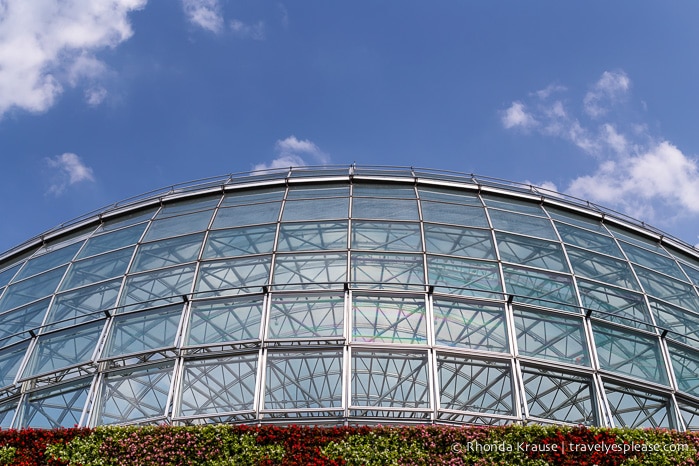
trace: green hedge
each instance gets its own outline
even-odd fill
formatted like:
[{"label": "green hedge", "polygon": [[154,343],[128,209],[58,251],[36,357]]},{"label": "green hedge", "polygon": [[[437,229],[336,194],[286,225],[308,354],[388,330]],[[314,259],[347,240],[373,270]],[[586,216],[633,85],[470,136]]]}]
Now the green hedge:
[{"label": "green hedge", "polygon": [[156,426],[146,427],[100,427],[95,429],[17,430],[0,430],[0,465],[9,465],[158,466],[202,465],[209,466],[242,465],[549,465],[601,466],[622,465],[699,465],[699,434],[662,430],[616,429],[550,426],[464,427],[432,426],[325,427],[208,425],[193,427]]}]

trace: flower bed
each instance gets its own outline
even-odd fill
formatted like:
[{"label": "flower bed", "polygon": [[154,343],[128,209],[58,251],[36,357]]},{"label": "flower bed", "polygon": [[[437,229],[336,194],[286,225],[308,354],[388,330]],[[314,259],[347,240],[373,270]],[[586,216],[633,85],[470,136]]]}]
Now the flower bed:
[{"label": "flower bed", "polygon": [[323,427],[301,427],[209,425],[193,427],[154,426],[144,427],[100,427],[95,429],[15,430],[0,430],[0,464],[30,466],[40,465],[129,466],[148,465],[152,466],[287,465],[548,465],[602,466],[651,464],[656,465],[699,465],[699,434],[664,430],[617,429],[549,426],[465,427],[433,426]]}]

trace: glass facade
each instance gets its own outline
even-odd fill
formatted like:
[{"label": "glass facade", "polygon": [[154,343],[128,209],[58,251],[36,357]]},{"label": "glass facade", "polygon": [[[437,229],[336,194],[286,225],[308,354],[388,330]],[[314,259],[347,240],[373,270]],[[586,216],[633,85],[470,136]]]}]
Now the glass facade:
[{"label": "glass facade", "polygon": [[542,197],[534,188],[409,169],[295,169],[227,179],[141,200],[54,231],[0,256],[0,427],[51,427],[76,425],[241,422],[348,424],[406,422],[498,425],[519,422],[699,429],[699,252],[677,240],[563,197]]}]

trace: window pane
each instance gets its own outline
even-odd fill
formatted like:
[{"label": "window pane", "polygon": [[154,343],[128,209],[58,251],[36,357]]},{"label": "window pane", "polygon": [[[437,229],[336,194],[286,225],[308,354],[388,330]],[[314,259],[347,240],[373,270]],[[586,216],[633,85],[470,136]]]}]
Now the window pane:
[{"label": "window pane", "polygon": [[562,272],[569,272],[568,266],[564,256],[562,248],[559,243],[544,241],[532,238],[498,232],[496,232],[496,238],[501,260],[508,262]]},{"label": "window pane", "polygon": [[250,410],[254,409],[255,391],[258,357],[258,353],[211,359],[198,359],[185,361],[182,384],[180,415],[185,416],[226,413]]},{"label": "window pane", "polygon": [[528,270],[507,266],[503,266],[503,270],[507,292],[513,295],[516,302],[533,304],[535,305],[577,312],[578,305],[571,277],[557,274]]},{"label": "window pane", "polygon": [[600,365],[602,369],[635,377],[667,385],[667,376],[657,338],[593,322],[593,331]]},{"label": "window pane", "polygon": [[490,362],[467,359],[439,354],[437,358],[437,366],[440,395],[440,408],[445,409],[503,415],[514,415],[514,395],[512,389],[511,371],[508,363]]},{"label": "window pane", "polygon": [[0,315],[0,346],[8,346],[16,342],[29,338],[28,330],[36,330],[41,326],[47,308],[49,304],[49,299],[46,299]]},{"label": "window pane", "polygon": [[278,222],[279,215],[281,206],[281,202],[267,203],[223,208],[219,208],[213,223],[212,228],[217,229]]},{"label": "window pane", "polygon": [[271,253],[273,249],[274,241],[276,230],[276,225],[267,225],[263,226],[239,228],[226,230],[219,230],[210,232],[204,249],[203,258],[207,259],[212,258],[221,258],[263,253]]},{"label": "window pane", "polygon": [[340,296],[330,297],[314,295],[301,295],[297,296],[289,296],[275,297],[271,304],[269,321],[268,338],[273,339],[319,338],[336,337],[340,339],[343,335],[344,313],[344,298]]},{"label": "window pane", "polygon": [[669,338],[682,342],[691,346],[697,345],[699,341],[699,315],[687,311],[687,310],[654,300],[650,298],[649,302],[657,323],[660,328],[669,330],[668,337]]},{"label": "window pane", "polygon": [[271,410],[329,408],[342,408],[342,351],[304,351],[303,353],[281,352],[269,352],[267,358],[264,409]]},{"label": "window pane", "polygon": [[476,194],[467,191],[447,188],[423,187],[422,186],[418,188],[420,197],[423,201],[427,200],[459,204],[467,204],[477,206],[482,206],[482,203]]},{"label": "window pane", "polygon": [[79,424],[89,390],[91,379],[85,379],[74,382],[34,392],[28,395],[21,408],[19,427],[43,428],[47,429],[63,427],[68,428]]},{"label": "window pane", "polygon": [[622,242],[621,247],[631,261],[638,264],[651,269],[657,272],[672,276],[674,278],[685,281],[688,280],[675,261],[667,256],[656,254],[645,249]]},{"label": "window pane", "polygon": [[55,291],[67,267],[65,266],[8,286],[0,302],[0,312],[14,308],[51,294]]},{"label": "window pane", "polygon": [[362,182],[353,184],[353,197],[361,196],[373,198],[394,198],[415,199],[416,197],[414,188],[406,186],[403,184],[389,184],[367,183],[360,183]]},{"label": "window pane", "polygon": [[557,222],[554,222],[563,242],[567,244],[577,246],[595,252],[613,256],[619,258],[623,258],[619,247],[613,238],[568,225]]},{"label": "window pane", "polygon": [[196,260],[198,257],[204,235],[204,233],[175,238],[142,245],[137,250],[130,272],[133,273],[152,269],[178,265]]},{"label": "window pane", "polygon": [[496,259],[493,244],[492,236],[489,230],[482,230],[424,224],[425,238],[427,252],[450,255],[469,257],[479,259]]},{"label": "window pane", "polygon": [[197,284],[195,289],[198,297],[231,295],[243,293],[260,292],[262,287],[269,284],[270,266],[271,257],[267,256],[255,257],[205,263],[201,265]]},{"label": "window pane", "polygon": [[146,222],[132,227],[118,230],[114,232],[93,237],[87,240],[85,246],[80,252],[77,258],[79,259],[114,250],[137,243],[146,227]]},{"label": "window pane", "polygon": [[57,295],[51,307],[47,320],[47,330],[53,330],[104,317],[104,314],[98,311],[109,310],[115,306],[117,297],[121,284],[121,279],[74,290]]},{"label": "window pane", "polygon": [[570,364],[589,366],[590,362],[582,318],[569,317],[517,308],[514,313],[515,326],[517,334],[517,344],[521,355],[563,362]]},{"label": "window pane", "polygon": [[190,321],[187,331],[186,346],[194,346],[208,344],[251,340],[258,340],[260,336],[260,330],[262,311],[262,299],[247,300],[241,299],[232,300],[201,301],[192,303]]},{"label": "window pane", "polygon": [[351,406],[373,406],[411,408],[429,408],[430,396],[427,367],[427,354],[411,354],[395,352],[389,353],[362,351],[353,351],[352,357]]},{"label": "window pane", "polygon": [[352,248],[357,249],[413,252],[422,250],[422,245],[420,227],[418,223],[376,222],[367,222],[355,221],[352,225]]},{"label": "window pane", "polygon": [[96,256],[73,263],[69,269],[67,274],[61,286],[62,291],[63,290],[79,287],[119,276],[125,273],[132,256],[133,248],[127,248],[102,255]]},{"label": "window pane", "polygon": [[610,284],[632,289],[640,292],[640,287],[628,262],[577,249],[573,247],[568,247],[567,250],[571,264],[576,275],[598,280]]},{"label": "window pane", "polygon": [[22,264],[18,264],[14,266],[10,268],[9,268],[2,272],[0,272],[0,289],[1,291],[2,287],[9,283],[17,271],[19,267]]},{"label": "window pane", "polygon": [[145,236],[144,241],[152,241],[169,237],[183,235],[204,230],[208,227],[213,211],[204,211],[152,221],[150,227]]},{"label": "window pane", "polygon": [[348,217],[349,213],[349,198],[329,198],[325,199],[308,199],[296,201],[287,201],[284,206],[282,221],[287,222],[291,221],[314,220],[339,219],[344,219]]},{"label": "window pane", "polygon": [[206,210],[210,210],[216,207],[221,197],[218,193],[215,195],[210,195],[202,198],[173,200],[166,203],[158,213],[155,218],[156,220],[168,217],[178,216],[184,214]]},{"label": "window pane", "polygon": [[240,205],[254,204],[266,202],[281,201],[283,198],[285,190],[284,188],[275,188],[259,189],[255,189],[250,191],[234,191],[227,193],[221,203],[221,207],[235,206]]},{"label": "window pane", "polygon": [[29,260],[18,274],[14,277],[14,283],[24,278],[29,277],[48,270],[60,265],[70,262],[73,257],[81,247],[82,243],[74,243],[74,244],[42,255]]},{"label": "window pane", "polygon": [[679,389],[694,396],[699,396],[699,352],[683,347],[670,344],[668,346],[670,357]]},{"label": "window pane", "polygon": [[550,221],[544,218],[508,212],[500,210],[490,209],[489,214],[494,228],[497,229],[529,236],[533,236],[545,239],[557,240],[556,236]]},{"label": "window pane", "polygon": [[390,199],[383,199],[379,201],[373,198],[355,198],[353,199],[352,214],[352,218],[358,218],[388,220],[410,220],[417,221],[419,218],[416,200]]},{"label": "window pane", "polygon": [[545,419],[588,426],[597,425],[594,402],[595,397],[591,377],[566,374],[530,367],[522,367],[522,374],[526,399],[530,416]]},{"label": "window pane", "polygon": [[26,342],[25,343],[13,346],[0,352],[0,387],[5,387],[12,384],[17,373],[20,365],[27,351],[29,344],[30,343]]},{"label": "window pane", "polygon": [[435,299],[433,307],[434,309],[436,344],[489,351],[508,352],[508,344],[504,308],[497,306],[441,300]]},{"label": "window pane", "polygon": [[604,384],[607,400],[612,412],[613,419],[617,426],[632,428],[673,428],[669,414],[671,409],[670,400],[662,396],[610,383],[605,381]]},{"label": "window pane", "polygon": [[587,309],[600,312],[593,313],[594,317],[647,330],[652,330],[650,316],[643,296],[620,289],[590,282],[579,280],[578,285],[583,305]]},{"label": "window pane", "polygon": [[695,288],[685,282],[681,282],[644,268],[636,266],[634,268],[641,283],[646,293],[669,302],[699,313],[699,300]]},{"label": "window pane", "polygon": [[426,311],[424,298],[394,297],[373,297],[355,296],[353,303],[353,340],[363,342],[383,342],[396,343],[423,344],[427,343],[426,330]]},{"label": "window pane", "polygon": [[539,204],[535,201],[522,200],[518,199],[513,199],[510,197],[502,197],[497,195],[483,194],[481,196],[486,206],[490,208],[502,209],[510,211],[534,215],[544,217],[545,213]]},{"label": "window pane", "polygon": [[320,250],[347,249],[347,232],[348,226],[346,221],[341,222],[310,223],[290,224],[282,224],[280,228],[280,233],[277,247],[278,251],[307,251]]},{"label": "window pane", "polygon": [[176,334],[182,312],[182,305],[177,305],[161,309],[116,316],[114,320],[104,352],[102,357],[113,357],[128,354],[155,350],[174,346]]},{"label": "window pane", "polygon": [[379,254],[362,254],[352,253],[351,270],[353,282],[362,287],[379,288],[424,289],[424,273],[422,256],[417,255]]},{"label": "window pane", "polygon": [[275,265],[273,281],[275,289],[322,289],[335,288],[346,282],[347,271],[346,273],[347,261],[346,254],[301,254],[297,255],[277,255]]},{"label": "window pane", "polygon": [[182,302],[182,295],[190,293],[194,270],[194,264],[189,266],[179,267],[155,271],[128,277],[122,294],[121,305],[134,310],[174,302]]},{"label": "window pane", "polygon": [[466,205],[452,204],[437,202],[424,201],[421,201],[423,218],[425,222],[430,222],[475,227],[489,228],[489,225],[483,207]]},{"label": "window pane", "polygon": [[428,256],[427,260],[429,284],[434,286],[438,291],[465,296],[481,297],[493,299],[502,299],[502,289],[498,267],[495,262],[490,262],[434,256]]}]

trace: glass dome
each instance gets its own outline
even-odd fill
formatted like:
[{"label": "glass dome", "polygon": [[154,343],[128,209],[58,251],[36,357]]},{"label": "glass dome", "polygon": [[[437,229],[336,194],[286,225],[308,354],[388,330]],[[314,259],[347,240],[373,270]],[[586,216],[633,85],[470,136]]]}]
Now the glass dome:
[{"label": "glass dome", "polygon": [[470,175],[406,168],[352,166],[279,170],[196,181],[135,198],[69,222],[0,256],[0,426],[4,428],[145,423],[197,424],[214,422],[343,424],[402,423],[504,424],[522,422],[692,429],[699,427],[699,253],[684,243],[604,208],[533,187]]}]

